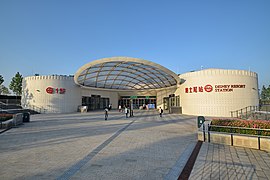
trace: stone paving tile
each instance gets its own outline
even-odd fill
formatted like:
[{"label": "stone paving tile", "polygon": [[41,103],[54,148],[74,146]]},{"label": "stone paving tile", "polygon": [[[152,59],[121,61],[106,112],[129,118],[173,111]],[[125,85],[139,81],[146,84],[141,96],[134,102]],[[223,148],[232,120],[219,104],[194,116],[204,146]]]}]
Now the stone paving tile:
[{"label": "stone paving tile", "polygon": [[[243,180],[264,179],[270,179],[269,162],[270,153],[268,152],[252,149],[247,148],[224,145],[215,144],[207,143],[203,143],[199,154],[192,171],[189,179],[234,179],[238,180],[243,179]],[[219,158],[216,157],[219,156]],[[211,166],[211,168],[208,167]]]},{"label": "stone paving tile", "polygon": [[[179,168],[177,162],[183,153],[189,148],[191,144],[195,144],[197,140],[196,127],[196,117],[180,115],[165,114],[161,119],[156,111],[135,111],[135,117],[126,119],[124,114],[114,111],[110,111],[108,121],[104,121],[104,116],[103,112],[80,113],[66,114],[44,114],[31,116],[31,122],[20,127],[12,129],[0,135],[0,179],[60,179],[64,173],[67,173],[67,179],[162,179],[170,172],[173,167]],[[126,126],[133,121],[135,121],[127,127]],[[73,174],[68,174],[70,170]],[[123,131],[119,131],[126,127]]]}]

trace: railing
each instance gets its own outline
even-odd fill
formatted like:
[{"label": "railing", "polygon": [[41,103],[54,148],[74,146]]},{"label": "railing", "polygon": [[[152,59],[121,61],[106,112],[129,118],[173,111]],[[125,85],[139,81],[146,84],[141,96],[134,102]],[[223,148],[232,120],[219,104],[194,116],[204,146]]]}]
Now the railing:
[{"label": "railing", "polygon": [[[204,123],[203,125],[203,140],[205,143],[206,139],[206,132],[207,134],[207,138],[209,143],[211,140],[211,132],[215,132],[227,134],[230,134],[231,138],[231,144],[233,147],[234,143],[234,135],[237,135],[257,137],[258,141],[258,149],[261,149],[261,137],[268,138],[270,139],[270,129],[251,128],[240,127],[224,126],[219,126],[207,124],[207,131]],[[223,128],[222,131],[214,131],[210,129],[213,128]],[[247,131],[255,132],[252,134],[248,134]]]},{"label": "railing", "polygon": [[28,108],[39,113],[45,113],[47,110],[45,108],[41,108],[37,106],[33,105],[29,105],[25,107]]},{"label": "railing", "polygon": [[257,111],[259,110],[258,106],[248,106],[239,110],[234,111],[230,111],[231,115],[231,117],[234,117],[244,119],[248,119],[248,118],[253,111]]}]

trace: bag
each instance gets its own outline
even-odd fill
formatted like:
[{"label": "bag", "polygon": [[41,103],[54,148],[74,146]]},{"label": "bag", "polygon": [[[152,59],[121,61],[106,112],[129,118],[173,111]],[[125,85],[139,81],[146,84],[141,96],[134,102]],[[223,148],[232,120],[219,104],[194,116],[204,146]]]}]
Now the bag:
[{"label": "bag", "polygon": [[163,113],[163,109],[161,109],[161,113]]}]

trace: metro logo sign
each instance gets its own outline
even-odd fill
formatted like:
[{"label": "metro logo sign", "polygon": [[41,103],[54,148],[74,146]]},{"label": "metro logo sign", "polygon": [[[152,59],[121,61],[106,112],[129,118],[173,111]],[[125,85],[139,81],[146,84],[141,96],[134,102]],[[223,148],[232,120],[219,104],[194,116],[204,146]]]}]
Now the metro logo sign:
[{"label": "metro logo sign", "polygon": [[208,84],[208,85],[205,86],[204,89],[206,92],[210,92],[214,89],[213,88],[212,86]]},{"label": "metro logo sign", "polygon": [[47,86],[46,91],[48,94],[53,94],[54,90],[52,87],[48,87]]},{"label": "metro logo sign", "polygon": [[53,93],[60,94],[65,94],[66,90],[65,88],[59,88],[47,87],[46,90],[47,93],[50,94],[55,94]]}]

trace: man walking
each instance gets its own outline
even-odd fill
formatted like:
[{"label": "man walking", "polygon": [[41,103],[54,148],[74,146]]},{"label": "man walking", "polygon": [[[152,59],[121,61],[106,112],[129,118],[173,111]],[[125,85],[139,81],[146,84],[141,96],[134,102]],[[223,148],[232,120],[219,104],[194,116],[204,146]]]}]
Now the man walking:
[{"label": "man walking", "polygon": [[164,110],[160,107],[159,106],[159,111],[160,117],[162,117],[163,111]]},{"label": "man walking", "polygon": [[108,118],[108,111],[109,111],[107,107],[106,106],[104,111],[105,113],[105,120],[109,119]]},{"label": "man walking", "polygon": [[129,108],[125,107],[124,111],[126,115],[126,118],[128,118],[128,112],[129,114],[128,110],[128,109]]}]

